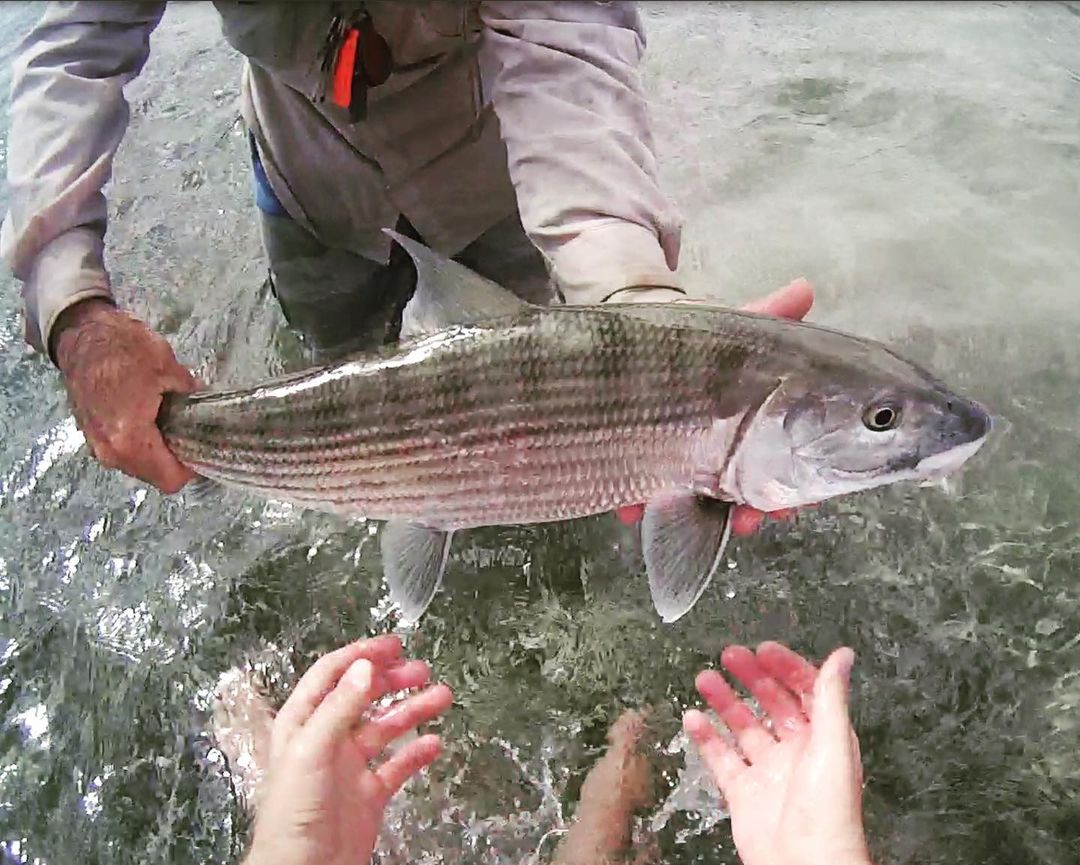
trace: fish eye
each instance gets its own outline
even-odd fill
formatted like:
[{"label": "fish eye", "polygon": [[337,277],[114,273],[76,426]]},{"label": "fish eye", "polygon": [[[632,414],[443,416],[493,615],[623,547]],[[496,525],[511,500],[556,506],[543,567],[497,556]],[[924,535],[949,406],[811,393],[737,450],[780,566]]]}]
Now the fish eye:
[{"label": "fish eye", "polygon": [[900,411],[898,407],[886,404],[869,406],[864,412],[862,420],[865,426],[872,431],[881,432],[893,429],[898,425],[900,418]]}]

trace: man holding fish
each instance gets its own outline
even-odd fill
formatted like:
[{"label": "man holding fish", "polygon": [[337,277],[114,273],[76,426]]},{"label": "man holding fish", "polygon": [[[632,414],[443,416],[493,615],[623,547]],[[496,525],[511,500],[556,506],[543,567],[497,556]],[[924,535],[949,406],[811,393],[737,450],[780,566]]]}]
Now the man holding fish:
[{"label": "man holding fish", "polygon": [[[163,339],[113,305],[102,259],[106,181],[128,117],[121,86],[143,67],[164,3],[74,3],[49,5],[16,62],[12,95],[11,208],[3,227],[3,251],[25,287],[27,338],[59,366],[89,447],[99,461],[174,493],[196,474],[254,493],[348,516],[387,521],[380,540],[390,595],[408,621],[421,617],[441,585],[454,532],[476,526],[570,519],[640,506],[644,555],[654,607],[666,623],[687,614],[712,579],[733,530],[753,529],[761,514],[898,481],[936,476],[957,468],[979,448],[991,426],[986,412],[881,345],[829,331],[687,302],[678,281],[679,219],[657,182],[647,106],[637,73],[645,42],[635,8],[621,3],[340,4],[218,4],[227,40],[245,55],[242,110],[250,135],[257,201],[274,289],[285,315],[329,366],[243,391],[192,395],[196,383]],[[801,319],[813,301],[810,286],[799,280],[756,306],[757,311]],[[414,339],[378,355],[347,355],[395,339],[399,332]]]},{"label": "man holding fish", "polygon": [[[684,299],[676,272],[681,220],[657,182],[649,117],[637,72],[645,41],[637,12],[629,3],[493,3],[462,4],[310,3],[297,10],[287,5],[218,4],[226,39],[245,56],[242,110],[251,135],[256,199],[276,295],[286,315],[322,359],[371,342],[371,330],[386,326],[409,287],[411,269],[407,256],[394,257],[383,229],[406,223],[437,251],[461,257],[485,275],[537,299],[547,300],[549,278],[566,303]],[[58,364],[92,453],[103,463],[174,493],[193,476],[166,448],[154,423],[163,393],[192,391],[196,384],[164,340],[114,306],[102,256],[107,206],[102,191],[126,128],[128,111],[121,87],[141,71],[165,3],[51,3],[26,41],[15,68],[8,167],[12,206],[3,227],[3,257],[24,284],[27,340]],[[812,302],[810,287],[800,281],[757,307],[776,314],[802,317]]]}]

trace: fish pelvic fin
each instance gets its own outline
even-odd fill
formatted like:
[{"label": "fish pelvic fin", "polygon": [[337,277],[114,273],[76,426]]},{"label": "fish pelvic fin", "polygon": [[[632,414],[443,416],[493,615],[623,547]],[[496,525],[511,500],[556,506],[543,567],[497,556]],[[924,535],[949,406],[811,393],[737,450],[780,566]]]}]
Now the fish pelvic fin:
[{"label": "fish pelvic fin", "polygon": [[665,623],[672,623],[689,612],[708,586],[718,566],[730,536],[732,504],[714,499],[702,498],[692,492],[662,494],[646,504],[641,528],[643,552],[654,607]]},{"label": "fish pelvic fin", "polygon": [[402,521],[388,521],[380,534],[380,547],[385,579],[388,583],[390,598],[400,608],[403,624],[415,624],[427,609],[441,584],[447,561],[453,533]]},{"label": "fish pelvic fin", "polygon": [[384,228],[385,232],[409,254],[417,269],[416,290],[406,312],[406,320],[403,324],[402,336],[415,337],[445,329],[454,325],[467,324],[516,314],[533,306],[498,284],[480,275],[460,263],[442,256],[423,244],[393,230]]}]

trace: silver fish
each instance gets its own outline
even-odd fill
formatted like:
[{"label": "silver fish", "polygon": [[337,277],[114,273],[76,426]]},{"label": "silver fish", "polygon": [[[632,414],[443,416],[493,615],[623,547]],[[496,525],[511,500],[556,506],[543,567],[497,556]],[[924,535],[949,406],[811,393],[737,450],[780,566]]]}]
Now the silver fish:
[{"label": "silver fish", "polygon": [[166,442],[181,461],[203,477],[269,498],[347,516],[386,520],[379,542],[391,595],[407,621],[417,621],[440,587],[453,532],[472,527],[570,520],[644,502],[642,545],[654,606],[666,623],[687,614],[708,585],[728,542],[732,504],[743,503],[765,511],[794,507],[903,480],[923,480],[952,472],[979,450],[992,427],[988,412],[881,344],[821,327],[700,304],[611,304],[591,307],[535,306],[407,238],[391,233],[415,260],[420,278],[408,315],[416,334],[391,350],[348,359],[243,389],[203,393],[167,400],[160,422]]}]

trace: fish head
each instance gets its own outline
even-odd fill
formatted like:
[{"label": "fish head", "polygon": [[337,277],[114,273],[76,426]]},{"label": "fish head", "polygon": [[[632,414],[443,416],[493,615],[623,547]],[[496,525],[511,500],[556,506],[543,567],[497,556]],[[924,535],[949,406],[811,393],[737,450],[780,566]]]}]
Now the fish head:
[{"label": "fish head", "polygon": [[957,470],[980,449],[991,429],[991,418],[982,406],[952,392],[925,373],[897,380],[868,371],[847,370],[848,375],[838,376],[825,384],[815,375],[793,375],[781,381],[754,416],[734,457],[734,486],[741,501],[765,511],[811,504],[833,497],[907,480],[924,481],[940,479]]}]

